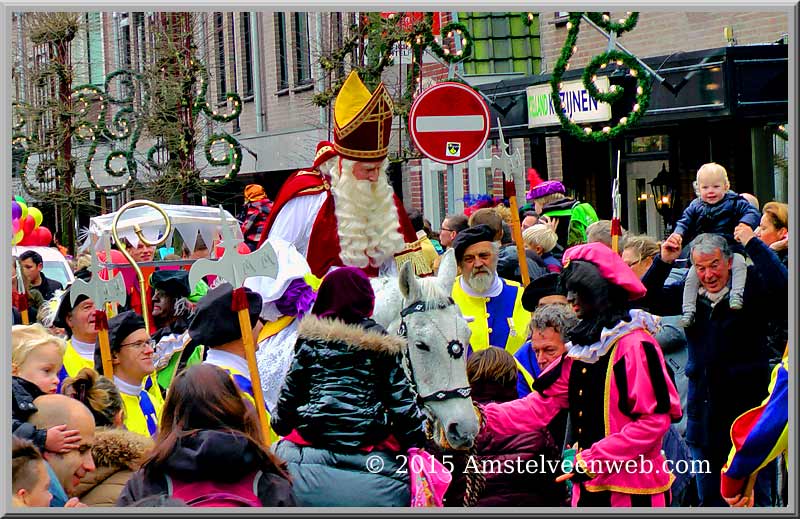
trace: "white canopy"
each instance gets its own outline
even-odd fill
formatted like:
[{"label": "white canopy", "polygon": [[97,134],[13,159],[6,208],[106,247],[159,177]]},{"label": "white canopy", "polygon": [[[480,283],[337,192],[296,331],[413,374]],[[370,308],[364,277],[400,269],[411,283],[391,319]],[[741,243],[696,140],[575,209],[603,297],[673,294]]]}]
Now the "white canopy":
[{"label": "white canopy", "polygon": [[[173,231],[161,247],[172,247],[175,233],[179,234],[183,242],[190,251],[194,250],[198,233],[210,250],[215,240],[221,239],[220,212],[219,207],[159,204],[169,217],[173,227]],[[148,206],[140,206],[126,210],[118,222],[117,231],[119,237],[127,239],[134,247],[138,245],[139,240],[134,230],[134,225],[138,224],[145,238],[151,241],[157,240],[167,227],[160,212]],[[102,247],[102,242],[97,243],[104,234],[111,236],[111,226],[117,212],[91,217],[87,239],[83,246]],[[227,211],[223,210],[226,223],[234,238],[243,239],[239,222]]]}]

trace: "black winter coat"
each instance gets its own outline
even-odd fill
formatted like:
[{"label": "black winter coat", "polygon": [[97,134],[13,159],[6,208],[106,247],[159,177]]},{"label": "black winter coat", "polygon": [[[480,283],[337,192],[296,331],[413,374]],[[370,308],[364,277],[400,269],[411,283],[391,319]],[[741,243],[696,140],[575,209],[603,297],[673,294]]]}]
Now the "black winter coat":
[{"label": "black winter coat", "polygon": [[20,377],[12,376],[12,433],[17,437],[32,441],[40,450],[44,450],[46,441],[47,430],[37,428],[27,422],[30,416],[38,411],[33,402],[36,398],[44,394],[36,385]]},{"label": "black winter coat", "polygon": [[[788,293],[788,272],[777,257],[763,242],[754,238],[749,241],[744,250],[754,263],[747,271],[743,309],[736,311],[730,310],[727,295],[712,308],[709,298],[701,296],[697,297],[697,312],[694,323],[685,329],[688,346],[688,359],[685,370],[689,381],[687,404],[687,421],[686,440],[715,450],[715,456],[724,461],[730,448],[730,427],[734,419],[742,413],[759,405],[766,395],[770,377],[768,341],[770,319],[778,315],[787,315]],[[671,267],[657,256],[651,267],[641,280],[647,289],[646,303],[652,312],[661,315],[672,315],[680,313],[684,283],[663,287]]]},{"label": "black winter coat", "polygon": [[285,436],[295,429],[307,441],[318,448],[347,452],[379,444],[391,434],[399,441],[403,450],[413,446],[421,446],[425,439],[423,418],[413,396],[410,384],[401,365],[401,355],[407,341],[399,337],[387,335],[384,329],[368,318],[359,325],[349,325],[339,320],[321,319],[311,315],[304,318],[299,325],[294,361],[286,378],[275,411],[272,415],[272,427],[277,434]]},{"label": "black winter coat", "polygon": [[682,241],[685,246],[700,234],[705,233],[710,233],[723,235],[731,245],[738,249],[738,243],[733,240],[733,229],[740,223],[745,223],[754,229],[759,225],[761,216],[756,208],[740,195],[729,190],[723,199],[715,204],[709,204],[698,198],[694,199],[684,211],[682,216],[675,225],[675,232],[682,235]]},{"label": "black winter coat", "polygon": [[139,470],[129,479],[116,502],[116,506],[128,506],[146,497],[161,494],[169,495],[170,491],[166,475],[185,482],[214,481],[225,483],[236,482],[258,470],[262,472],[255,492],[263,506],[270,507],[297,506],[290,481],[278,472],[276,468],[261,461],[255,446],[243,435],[214,430],[201,430],[193,434],[179,439],[173,452],[166,461],[164,467],[157,472],[153,469],[143,468]]}]

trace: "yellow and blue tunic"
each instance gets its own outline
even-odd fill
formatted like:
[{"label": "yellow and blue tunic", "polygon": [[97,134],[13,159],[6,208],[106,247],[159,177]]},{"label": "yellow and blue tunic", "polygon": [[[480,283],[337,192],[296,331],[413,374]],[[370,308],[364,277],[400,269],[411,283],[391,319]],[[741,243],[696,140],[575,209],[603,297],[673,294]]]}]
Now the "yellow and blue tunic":
[{"label": "yellow and blue tunic", "polygon": [[469,324],[472,334],[467,354],[493,346],[503,348],[509,353],[513,355],[527,339],[527,328],[532,315],[522,307],[521,300],[523,291],[520,284],[497,277],[501,286],[499,294],[488,297],[481,297],[473,296],[466,292],[462,285],[462,276],[458,276],[455,281],[452,292],[452,297],[464,316],[475,317]]},{"label": "yellow and blue tunic", "polygon": [[158,430],[158,426],[164,402],[154,376],[150,375],[146,377],[142,384],[138,386],[127,383],[115,376],[113,381],[120,391],[124,407],[124,424],[127,430],[146,436],[154,436]]},{"label": "yellow and blue tunic", "polygon": [[63,359],[63,364],[61,369],[58,374],[59,381],[56,392],[60,393],[63,382],[66,378],[76,376],[80,370],[87,367],[93,369],[95,368],[94,357],[94,344],[83,343],[72,338],[66,341],[66,347]]},{"label": "yellow and blue tunic", "polygon": [[760,406],[744,413],[735,420],[731,427],[731,437],[733,445],[727,462],[722,470],[721,486],[723,497],[733,497],[742,492],[749,477],[759,471],[788,448],[788,388],[789,374],[788,346],[781,362],[774,368],[769,389],[769,395]]},{"label": "yellow and blue tunic", "polygon": [[[243,398],[247,400],[255,407],[255,397],[246,359],[234,354],[224,351],[213,349],[209,349],[204,363],[212,364],[226,371],[231,377],[241,392]],[[279,439],[270,428],[269,435],[270,443],[273,443]],[[269,420],[269,412],[267,409],[267,416]]]}]

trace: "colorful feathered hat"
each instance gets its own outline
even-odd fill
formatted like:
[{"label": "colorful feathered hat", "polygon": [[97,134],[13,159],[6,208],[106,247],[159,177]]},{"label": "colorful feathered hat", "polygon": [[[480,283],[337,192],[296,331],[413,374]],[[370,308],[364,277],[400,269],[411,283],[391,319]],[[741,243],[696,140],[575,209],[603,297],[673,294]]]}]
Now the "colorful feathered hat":
[{"label": "colorful feathered hat", "polygon": [[334,104],[334,140],[333,147],[337,154],[349,160],[377,162],[387,157],[393,116],[393,102],[383,83],[378,86],[374,92],[370,93],[355,71],[352,71],[346,80],[339,93]]},{"label": "colorful feathered hat", "polygon": [[529,168],[527,176],[531,189],[527,192],[526,197],[527,200],[534,200],[555,193],[565,194],[566,192],[564,185],[561,182],[553,180],[542,180],[537,171],[533,168]]}]

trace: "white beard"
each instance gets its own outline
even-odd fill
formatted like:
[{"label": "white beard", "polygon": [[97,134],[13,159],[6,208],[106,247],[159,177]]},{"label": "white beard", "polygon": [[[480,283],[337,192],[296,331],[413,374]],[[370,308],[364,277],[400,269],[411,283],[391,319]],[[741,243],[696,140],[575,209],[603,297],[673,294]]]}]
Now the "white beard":
[{"label": "white beard", "polygon": [[494,282],[494,272],[487,267],[481,267],[481,272],[488,272],[488,274],[474,275],[477,274],[473,271],[469,274],[464,274],[464,281],[476,294],[483,294],[489,291]]},{"label": "white beard", "polygon": [[381,166],[381,177],[375,182],[357,180],[352,173],[354,161],[342,159],[340,173],[337,160],[331,171],[331,190],[334,197],[334,210],[338,225],[337,229],[341,251],[340,257],[344,265],[362,268],[369,266],[379,267],[405,248],[404,237],[398,232],[399,216],[393,198],[393,191],[384,175],[385,163]]}]

